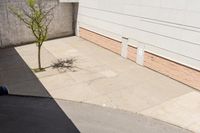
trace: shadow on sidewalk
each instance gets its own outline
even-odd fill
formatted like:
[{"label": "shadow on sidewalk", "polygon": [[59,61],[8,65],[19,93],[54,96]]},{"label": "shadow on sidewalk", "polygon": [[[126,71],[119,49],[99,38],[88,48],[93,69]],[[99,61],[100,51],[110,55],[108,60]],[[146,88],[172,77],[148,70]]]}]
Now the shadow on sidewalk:
[{"label": "shadow on sidewalk", "polygon": [[[73,123],[68,117],[62,110],[56,102],[47,91],[45,88],[31,70],[23,60],[14,48],[8,48],[4,49],[0,49],[0,85],[6,85],[9,89],[10,93],[20,95],[22,96],[16,96],[12,95],[8,96],[0,96],[0,132],[5,133],[79,133],[79,131]],[[41,96],[39,97],[32,97],[34,96]],[[51,97],[49,98],[43,98],[45,97]]]}]

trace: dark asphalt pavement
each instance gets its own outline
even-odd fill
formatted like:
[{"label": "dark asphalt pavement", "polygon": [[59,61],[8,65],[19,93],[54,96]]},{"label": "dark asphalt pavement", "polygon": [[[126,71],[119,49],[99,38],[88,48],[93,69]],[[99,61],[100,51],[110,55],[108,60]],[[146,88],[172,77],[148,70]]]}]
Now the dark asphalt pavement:
[{"label": "dark asphalt pavement", "polygon": [[169,124],[140,115],[113,109],[87,104],[61,100],[56,100],[49,98],[34,97],[12,96],[0,96],[0,133],[80,133],[78,132],[85,133],[192,133],[185,130]]}]

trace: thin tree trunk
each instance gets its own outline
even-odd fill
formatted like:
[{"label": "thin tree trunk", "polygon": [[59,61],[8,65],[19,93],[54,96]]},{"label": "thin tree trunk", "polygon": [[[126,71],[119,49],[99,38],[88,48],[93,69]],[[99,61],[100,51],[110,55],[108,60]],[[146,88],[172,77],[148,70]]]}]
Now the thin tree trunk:
[{"label": "thin tree trunk", "polygon": [[41,46],[39,44],[38,49],[38,67],[40,71],[42,69],[41,64],[41,55],[40,57],[41,50]]}]

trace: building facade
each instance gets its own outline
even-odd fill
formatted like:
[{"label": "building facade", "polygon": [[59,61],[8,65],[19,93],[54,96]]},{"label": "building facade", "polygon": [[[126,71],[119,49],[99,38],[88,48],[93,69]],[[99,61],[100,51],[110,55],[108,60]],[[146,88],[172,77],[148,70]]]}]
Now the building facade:
[{"label": "building facade", "polygon": [[77,30],[80,37],[93,42],[122,56],[136,62],[140,65],[147,67],[170,77],[185,84],[200,90],[200,22],[199,24],[200,16],[200,1],[196,0],[79,0],[79,8]]}]

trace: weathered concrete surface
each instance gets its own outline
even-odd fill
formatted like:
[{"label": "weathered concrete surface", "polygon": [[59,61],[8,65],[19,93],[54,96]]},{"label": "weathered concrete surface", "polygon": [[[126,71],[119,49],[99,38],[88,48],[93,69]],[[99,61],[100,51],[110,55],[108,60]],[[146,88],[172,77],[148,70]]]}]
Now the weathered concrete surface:
[{"label": "weathered concrete surface", "polygon": [[187,94],[176,98],[168,101],[160,105],[153,107],[142,112],[142,114],[149,116],[172,123],[177,125],[181,125],[183,128],[193,130],[191,131],[195,131],[195,133],[200,133],[200,93],[198,92],[192,92]]},{"label": "weathered concrete surface", "polygon": [[[185,117],[184,114],[191,116],[199,116],[199,111],[198,107],[199,103],[198,97],[196,101],[188,96],[189,97],[183,98],[189,103],[183,102],[180,104],[171,105],[172,101],[163,111],[162,109],[162,105],[165,103],[172,100],[194,92],[200,94],[191,88],[146,68],[142,67],[111,52],[99,47],[94,44],[77,37],[72,37],[68,38],[58,39],[45,42],[42,48],[42,66],[47,68],[45,72],[37,73],[35,74],[29,69],[37,67],[37,49],[34,44],[8,49],[0,50],[0,84],[4,84],[8,86],[10,93],[15,94],[47,96],[55,98],[95,104],[134,112],[141,113],[151,110],[145,114],[161,120],[198,132],[200,128],[198,124],[189,125],[185,126],[185,121],[192,123],[199,122],[197,118],[191,117]],[[69,70],[65,71],[61,71],[50,67],[53,62],[60,58],[64,59],[69,58],[76,58],[75,67],[75,72]],[[151,108],[159,106],[158,110],[162,110],[165,115],[161,118],[159,113],[152,113]],[[179,115],[175,112],[181,112],[182,115]],[[172,119],[165,119],[165,116]],[[188,106],[193,104],[195,107]],[[5,60],[4,57],[8,57]],[[174,113],[173,111],[177,109]]]},{"label": "weathered concrete surface", "polygon": [[[12,1],[5,0],[1,0],[0,3],[0,48],[3,47],[28,43],[29,42],[33,42],[35,39],[30,30],[21,22],[14,16],[10,13],[8,7],[12,5],[15,6],[23,6],[25,0],[10,0]],[[75,32],[74,25],[76,19],[74,13],[76,9],[75,7],[74,9],[75,4],[69,3],[62,3],[64,4],[59,3],[59,5],[55,8],[54,13],[54,20],[53,20],[51,25],[50,26],[49,34],[49,38],[54,38],[67,36],[72,35],[74,35]],[[45,0],[50,4],[55,4],[59,1],[55,0]]]},{"label": "weathered concrete surface", "polygon": [[51,133],[107,133],[192,133],[188,131],[166,123],[136,114],[122,111],[105,108],[93,105],[86,104],[73,102],[69,101],[59,100],[54,101],[53,99],[45,98],[28,97],[8,96],[2,96],[0,99],[0,128],[2,133]]}]

